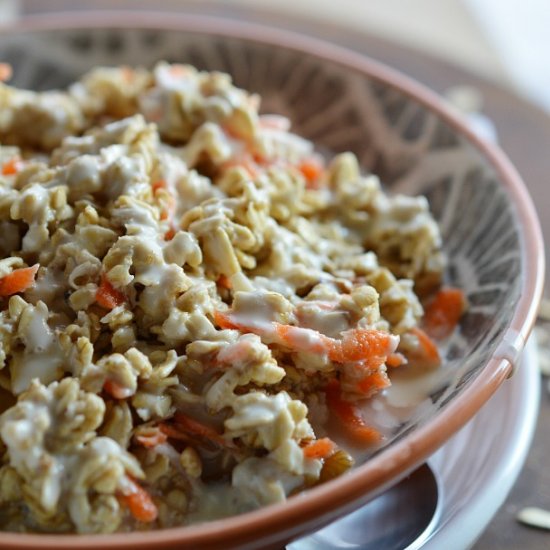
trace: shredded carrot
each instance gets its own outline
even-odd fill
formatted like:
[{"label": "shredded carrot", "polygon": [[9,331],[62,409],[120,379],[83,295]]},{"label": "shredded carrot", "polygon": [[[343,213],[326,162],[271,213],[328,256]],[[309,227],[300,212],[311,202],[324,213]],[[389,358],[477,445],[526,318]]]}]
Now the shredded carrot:
[{"label": "shredded carrot", "polygon": [[175,228],[174,227],[170,227],[166,232],[164,235],[165,242],[166,241],[170,241],[175,236],[176,232]]},{"label": "shredded carrot", "polygon": [[358,408],[351,403],[342,398],[340,383],[337,379],[332,379],[326,387],[326,402],[329,409],[338,419],[341,423],[342,428],[349,437],[358,443],[364,445],[369,445],[377,443],[382,439],[380,432],[374,428],[367,425]]},{"label": "shredded carrot", "polygon": [[0,297],[6,297],[18,293],[23,292],[29,288],[34,284],[36,274],[39,268],[39,264],[36,264],[31,267],[17,269],[6,275],[0,279]]},{"label": "shredded carrot", "polygon": [[221,273],[216,282],[217,285],[228,290],[231,290],[232,286],[230,278],[223,274],[222,275]]},{"label": "shredded carrot", "polygon": [[407,363],[407,360],[403,354],[396,352],[394,352],[389,355],[386,360],[386,365],[391,368],[396,368],[403,365]]},{"label": "shredded carrot", "polygon": [[[339,363],[363,361],[369,361],[369,367],[373,368],[380,365],[392,350],[392,340],[389,334],[371,329],[355,329],[345,332],[340,340],[328,337],[316,331],[293,326],[274,323],[277,333],[283,342],[290,347],[299,351],[306,351],[316,353],[326,353],[331,360]],[[308,334],[312,338],[307,338]]]},{"label": "shredded carrot", "polygon": [[439,290],[431,302],[426,306],[423,321],[423,327],[427,334],[436,339],[443,339],[449,336],[453,332],[461,317],[465,309],[466,301],[463,291],[457,288],[446,287]]},{"label": "shredded carrot", "polygon": [[368,397],[381,390],[390,386],[391,384],[389,379],[385,372],[376,372],[366,376],[366,377],[359,381],[357,387],[360,393]]},{"label": "shredded carrot", "polygon": [[129,493],[120,495],[123,501],[124,501],[133,517],[140,522],[149,523],[155,521],[158,516],[158,510],[151,497],[148,492],[135,482],[131,480],[131,488]]},{"label": "shredded carrot", "polygon": [[232,443],[227,440],[213,428],[187,416],[180,412],[175,412],[174,419],[180,429],[187,433],[204,438],[225,447],[232,446]]},{"label": "shredded carrot", "polygon": [[390,334],[380,331],[372,329],[354,329],[342,333],[342,340],[333,340],[328,355],[330,359],[336,362],[354,362],[371,358],[375,363],[368,365],[372,368],[380,365],[392,351],[394,346],[392,338]]},{"label": "shredded carrot", "polygon": [[154,195],[161,190],[165,192],[164,195],[166,203],[166,208],[163,209],[160,214],[160,220],[163,221],[168,219],[172,217],[176,210],[176,201],[174,197],[170,192],[168,188],[167,184],[165,180],[158,180],[153,182],[151,187]]},{"label": "shredded carrot", "polygon": [[160,218],[161,221],[167,220],[172,218],[176,211],[176,201],[172,195],[168,193],[167,198],[167,203],[166,208],[161,211]]},{"label": "shredded carrot", "polygon": [[318,186],[318,182],[324,171],[324,167],[321,161],[315,157],[311,157],[302,161],[298,166],[298,168],[303,175],[306,181],[306,187],[312,189],[316,189]]},{"label": "shredded carrot", "polygon": [[5,162],[2,166],[1,172],[3,176],[15,175],[20,171],[22,166],[22,162],[20,158],[14,155],[10,160]]},{"label": "shredded carrot", "polygon": [[132,395],[132,391],[125,387],[110,379],[108,379],[104,382],[103,389],[104,391],[116,399],[122,400],[127,398]]},{"label": "shredded carrot", "polygon": [[159,429],[149,435],[139,435],[135,436],[136,441],[146,448],[152,448],[164,443],[167,441],[168,437],[164,432]]},{"label": "shredded carrot", "polygon": [[167,188],[166,183],[164,180],[158,180],[152,183],[152,189],[154,195],[159,189],[165,189]]},{"label": "shredded carrot", "polygon": [[12,76],[12,66],[6,63],[0,63],[0,82],[3,82],[9,80]]},{"label": "shredded carrot", "polygon": [[236,323],[231,319],[229,314],[221,312],[216,310],[214,313],[214,321],[216,325],[223,329],[232,329],[243,330],[246,328]]},{"label": "shredded carrot", "polygon": [[126,296],[121,292],[113,287],[109,280],[107,278],[105,274],[102,274],[101,278],[101,282],[96,292],[96,300],[99,305],[107,309],[112,309],[125,303],[126,301]]},{"label": "shredded carrot", "polygon": [[167,436],[168,438],[183,441],[189,441],[189,436],[175,426],[168,424],[164,423],[160,423],[158,426],[159,430]]},{"label": "shredded carrot", "polygon": [[270,160],[258,151],[256,151],[251,153],[251,156],[256,165],[260,167],[264,166],[264,167],[274,163],[274,159]]},{"label": "shredded carrot", "polygon": [[[275,322],[271,325],[282,344],[294,350],[320,354],[326,353],[331,360],[338,363],[355,362],[362,361],[368,369],[375,369],[385,362],[387,356],[394,351],[396,339],[387,333],[372,329],[355,329],[344,332],[339,340],[328,337],[312,329],[282,324]],[[235,329],[247,333],[262,334],[262,329],[244,325],[234,320],[230,313],[224,313],[217,311],[214,314],[214,321],[221,329]]]},{"label": "shredded carrot", "polygon": [[328,457],[333,454],[336,448],[335,443],[328,438],[321,438],[310,443],[303,448],[303,453],[306,458],[317,459],[324,459]]},{"label": "shredded carrot", "polygon": [[[355,362],[360,361],[368,363],[368,368],[375,368],[381,365],[389,353],[393,351],[394,344],[391,336],[387,333],[372,329],[354,329],[344,332],[340,340],[328,337],[310,329],[305,329],[288,325],[282,325],[276,324],[276,329],[283,342],[294,349],[316,353],[327,353],[329,359],[338,363]],[[303,337],[306,331],[317,338],[308,339]]]},{"label": "shredded carrot", "polygon": [[427,366],[438,366],[441,362],[441,358],[437,346],[434,342],[422,329],[415,327],[411,331],[417,338],[419,342],[419,348],[418,353],[410,357],[415,361],[419,361]]},{"label": "shredded carrot", "polygon": [[317,331],[296,326],[277,323],[273,323],[277,334],[283,344],[293,350],[310,352],[319,354],[330,353],[334,340],[321,334]]},{"label": "shredded carrot", "polygon": [[233,343],[228,344],[221,349],[216,355],[215,364],[220,365],[232,365],[246,361],[250,357],[251,351],[251,345],[250,341],[243,340],[239,340]]}]

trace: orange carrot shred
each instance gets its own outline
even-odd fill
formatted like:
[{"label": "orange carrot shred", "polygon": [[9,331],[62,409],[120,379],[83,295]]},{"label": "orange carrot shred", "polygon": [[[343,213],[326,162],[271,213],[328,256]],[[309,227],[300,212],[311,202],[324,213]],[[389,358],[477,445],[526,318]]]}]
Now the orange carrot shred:
[{"label": "orange carrot shred", "polygon": [[174,419],[178,426],[180,428],[185,432],[201,437],[226,447],[234,445],[227,440],[213,428],[187,416],[180,412],[175,412]]},{"label": "orange carrot shred", "polygon": [[19,157],[15,156],[3,164],[1,172],[4,176],[14,175],[18,173],[22,166],[22,162]]},{"label": "orange carrot shred", "polygon": [[125,399],[131,396],[132,392],[127,388],[108,378],[104,383],[103,388],[104,391],[116,399]]},{"label": "orange carrot shred", "polygon": [[304,329],[291,325],[282,324],[278,323],[274,323],[277,334],[284,344],[291,349],[306,351],[321,354],[328,352],[330,357],[331,346],[335,341],[330,338],[320,334],[316,331],[309,331],[313,334],[315,334],[319,337],[311,341],[305,340],[305,344],[302,343],[303,339],[299,336],[303,333]]},{"label": "orange carrot shred", "polygon": [[315,459],[324,459],[328,457],[333,454],[336,448],[335,443],[328,438],[321,438],[310,443],[303,448],[303,453],[306,458]]},{"label": "orange carrot shred", "polygon": [[366,377],[359,381],[357,387],[362,395],[369,396],[381,390],[390,386],[390,382],[388,376],[383,372],[377,372],[367,375]]},{"label": "orange carrot shred", "polygon": [[99,305],[107,309],[112,309],[125,303],[126,301],[126,296],[121,292],[113,287],[109,280],[107,278],[105,274],[102,274],[101,278],[101,282],[96,292],[96,300]]},{"label": "orange carrot shred", "polygon": [[417,338],[419,342],[419,353],[410,358],[426,363],[429,366],[439,366],[441,359],[437,346],[434,342],[422,329],[415,327],[411,331]]},{"label": "orange carrot shred", "polygon": [[176,231],[174,227],[172,227],[168,229],[164,235],[165,242],[166,241],[170,241],[175,235]]},{"label": "orange carrot shred", "polygon": [[365,421],[362,417],[358,408],[351,403],[342,398],[340,383],[337,379],[332,379],[326,387],[326,402],[329,409],[338,419],[341,423],[342,428],[349,437],[358,443],[365,445],[371,445],[380,442],[382,437],[379,431],[372,427],[367,425]]},{"label": "orange carrot shred", "polygon": [[152,183],[152,189],[154,195],[159,189],[166,189],[166,182],[163,180],[158,180]]},{"label": "orange carrot shred", "polygon": [[394,352],[389,355],[386,360],[386,365],[391,368],[396,368],[403,365],[407,363],[407,361],[404,355],[400,353],[396,352]]},{"label": "orange carrot shred", "polygon": [[189,436],[175,426],[168,424],[164,423],[160,423],[158,426],[160,431],[165,434],[168,438],[173,439],[184,441],[189,441]]},{"label": "orange carrot shred", "polygon": [[242,327],[238,324],[232,321],[229,315],[225,313],[218,311],[214,311],[214,321],[216,325],[223,329],[236,329],[240,330]]},{"label": "orange carrot shred", "polygon": [[12,68],[10,64],[6,63],[0,63],[0,82],[3,82],[9,80],[12,76]]},{"label": "orange carrot shred", "polygon": [[228,290],[229,290],[233,287],[232,286],[230,278],[223,274],[221,274],[218,278],[216,282],[217,285]]},{"label": "orange carrot shred", "polygon": [[154,433],[150,435],[137,435],[135,438],[138,443],[147,448],[152,448],[157,446],[166,442],[168,438],[167,434],[160,430],[159,430]]},{"label": "orange carrot shred", "polygon": [[138,484],[132,481],[131,484],[132,485],[131,490],[128,494],[122,494],[121,497],[128,507],[129,511],[135,519],[141,522],[148,523],[155,521],[158,516],[158,510],[149,493]]},{"label": "orange carrot shred", "polygon": [[354,329],[343,333],[341,340],[334,340],[328,353],[329,358],[338,363],[359,361],[370,358],[379,358],[381,363],[386,358],[391,349],[391,335],[384,332],[372,329]]},{"label": "orange carrot shred", "polygon": [[453,332],[461,317],[465,309],[466,301],[463,291],[459,289],[450,287],[446,287],[439,290],[432,301],[425,307],[425,314],[423,320],[423,327],[427,334],[436,339],[443,339],[449,336]]},{"label": "orange carrot shred", "polygon": [[221,367],[228,366],[246,361],[251,352],[251,346],[250,341],[240,340],[236,342],[225,346],[216,355],[214,362],[215,365]]},{"label": "orange carrot shred", "polygon": [[158,180],[153,182],[151,187],[154,195],[160,190],[165,190],[164,196],[167,203],[165,208],[160,213],[160,220],[163,221],[168,219],[172,217],[176,210],[176,201],[174,197],[170,192],[168,188],[165,180]]},{"label": "orange carrot shred", "polygon": [[173,196],[172,195],[168,195],[167,206],[166,204],[166,209],[162,210],[160,216],[160,220],[162,221],[166,220],[171,219],[176,211],[176,202]]},{"label": "orange carrot shred", "polygon": [[317,188],[318,181],[324,171],[324,168],[321,162],[313,157],[308,159],[303,160],[298,166],[298,168],[303,175],[306,181],[306,187],[312,189]]},{"label": "orange carrot shred", "polygon": [[18,293],[23,292],[29,288],[34,284],[36,274],[39,268],[39,264],[36,264],[31,267],[15,269],[15,270],[1,278],[0,279],[0,297],[6,297]]},{"label": "orange carrot shred", "polygon": [[[376,368],[383,364],[389,354],[393,352],[395,345],[394,338],[388,333],[372,329],[355,329],[344,332],[341,339],[336,339],[323,335],[316,330],[273,322],[271,324],[281,342],[290,349],[320,354],[327,354],[331,360],[338,363],[355,362],[361,361],[370,369]],[[234,329],[249,333],[262,334],[262,328],[247,326],[233,320],[231,313],[224,313],[217,311],[214,314],[214,321],[221,329]]]}]

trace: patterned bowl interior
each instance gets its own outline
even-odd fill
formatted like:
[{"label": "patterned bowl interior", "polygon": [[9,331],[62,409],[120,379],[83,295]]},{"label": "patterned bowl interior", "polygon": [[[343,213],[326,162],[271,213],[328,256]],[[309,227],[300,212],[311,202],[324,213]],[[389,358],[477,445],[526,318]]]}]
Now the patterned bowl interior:
[{"label": "patterned bowl interior", "polygon": [[441,227],[449,260],[447,278],[449,283],[465,289],[470,306],[446,352],[446,366],[453,375],[445,388],[431,395],[432,404],[401,425],[390,444],[425,422],[470,384],[488,361],[508,326],[520,294],[521,264],[519,228],[512,204],[489,163],[463,136],[427,108],[401,91],[346,66],[280,45],[276,47],[247,39],[176,30],[91,28],[83,29],[29,32],[0,36],[0,59],[14,65],[14,85],[40,90],[65,86],[93,66],[121,64],[151,66],[158,60],[189,63],[203,69],[225,71],[232,75],[237,85],[262,95],[262,111],[287,115],[293,122],[294,130],[329,152],[354,151],[365,170],[377,173],[390,191],[426,195]]}]

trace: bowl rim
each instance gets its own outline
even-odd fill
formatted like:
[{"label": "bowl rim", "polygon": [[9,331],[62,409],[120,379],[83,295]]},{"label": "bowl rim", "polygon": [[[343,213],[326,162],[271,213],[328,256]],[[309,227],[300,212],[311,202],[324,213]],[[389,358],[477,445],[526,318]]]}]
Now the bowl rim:
[{"label": "bowl rim", "polygon": [[237,38],[270,46],[279,46],[333,62],[342,67],[366,74],[372,79],[388,84],[428,108],[468,141],[493,167],[512,202],[519,227],[522,258],[520,295],[510,322],[501,342],[486,364],[476,377],[476,382],[449,403],[432,419],[348,474],[296,496],[285,502],[236,516],[195,525],[156,530],[148,532],[119,533],[104,535],[79,535],[0,533],[0,546],[15,548],[68,548],[95,549],[105,546],[112,548],[149,548],[155,545],[165,547],[185,544],[213,548],[220,544],[234,546],[261,542],[264,546],[304,534],[356,508],[358,502],[365,502],[403,477],[429,456],[474,415],[517,366],[520,354],[534,324],[543,290],[544,276],[544,252],[542,234],[535,208],[523,181],[510,161],[498,147],[477,136],[440,96],[415,80],[367,56],[316,38],[257,24],[209,16],[152,12],[135,12],[112,10],[30,16],[0,28],[1,35],[32,31],[133,28],[160,30],[172,30]]}]

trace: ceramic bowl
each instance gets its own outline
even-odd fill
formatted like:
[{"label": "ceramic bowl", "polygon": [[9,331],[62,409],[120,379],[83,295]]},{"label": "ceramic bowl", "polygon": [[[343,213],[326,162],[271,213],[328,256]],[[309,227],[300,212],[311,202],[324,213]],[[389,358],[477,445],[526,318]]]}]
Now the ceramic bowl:
[{"label": "ceramic bowl", "polygon": [[477,412],[515,367],[535,317],[543,281],[543,250],[540,230],[533,205],[521,179],[501,151],[478,138],[434,93],[387,67],[369,59],[328,44],[271,29],[206,18],[123,14],[85,15],[29,21],[0,33],[0,59],[14,65],[14,84],[39,90],[64,86],[96,64],[152,65],[156,60],[189,63],[203,69],[217,69],[230,73],[238,86],[261,94],[263,111],[284,114],[292,120],[295,131],[331,152],[354,151],[365,170],[377,173],[390,191],[426,195],[441,227],[449,261],[447,281],[465,290],[470,306],[448,348],[444,359],[456,374],[445,388],[430,396],[433,406],[404,423],[379,451],[347,475],[278,504],[257,511],[201,525],[148,532],[100,536],[66,536],[1,533],[0,546],[15,548],[182,548],[276,548],[355,509],[404,476],[439,447]]}]

